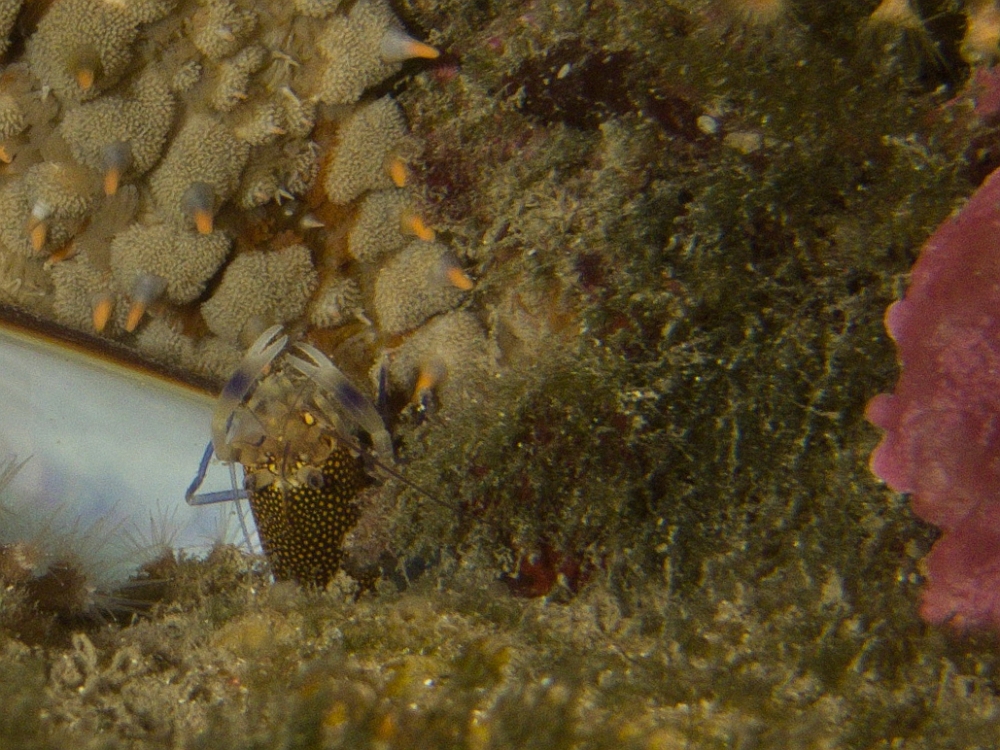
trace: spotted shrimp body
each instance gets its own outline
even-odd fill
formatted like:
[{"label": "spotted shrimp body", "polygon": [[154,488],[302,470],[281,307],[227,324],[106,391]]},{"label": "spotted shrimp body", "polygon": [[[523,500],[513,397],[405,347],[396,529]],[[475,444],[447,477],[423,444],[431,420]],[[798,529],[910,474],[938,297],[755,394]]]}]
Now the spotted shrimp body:
[{"label": "spotted shrimp body", "polygon": [[[251,347],[223,390],[214,410],[211,443],[198,475],[187,495],[189,503],[200,504],[236,497],[219,494],[195,495],[212,453],[224,462],[244,468],[244,488],[262,547],[276,579],[324,586],[343,564],[343,540],[360,518],[359,497],[374,481],[368,469],[370,457],[384,464],[392,459],[392,441],[376,408],[321,351],[304,342],[287,349],[288,337],[276,326],[264,333]],[[359,429],[369,435],[375,454],[362,448],[354,434]]]}]

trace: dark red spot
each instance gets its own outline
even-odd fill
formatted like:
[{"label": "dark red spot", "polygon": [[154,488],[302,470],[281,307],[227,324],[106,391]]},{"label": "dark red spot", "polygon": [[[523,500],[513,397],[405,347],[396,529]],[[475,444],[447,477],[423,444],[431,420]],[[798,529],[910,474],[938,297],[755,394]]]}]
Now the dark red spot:
[{"label": "dark red spot", "polygon": [[571,592],[577,593],[580,587],[586,580],[587,576],[578,558],[559,553],[547,544],[543,544],[540,550],[536,554],[522,558],[516,576],[504,575],[501,580],[506,584],[514,596],[529,598],[544,596],[551,592],[561,577]]},{"label": "dark red spot", "polygon": [[584,252],[577,257],[576,268],[581,286],[588,292],[597,292],[604,288],[607,277],[606,266],[603,256],[598,253],[590,253]]},{"label": "dark red spot", "polygon": [[630,51],[609,51],[593,48],[581,40],[575,39],[560,43],[543,55],[528,59],[504,81],[504,91],[510,94],[520,92],[520,110],[545,125],[561,123],[582,129],[595,129],[610,116],[625,114],[636,109],[627,82],[635,62],[635,56]]},{"label": "dark red spot", "polygon": [[701,113],[688,97],[678,92],[667,90],[654,90],[650,95],[643,108],[644,112],[661,126],[669,136],[677,137],[690,142],[706,141],[711,138],[698,127],[697,119]]}]

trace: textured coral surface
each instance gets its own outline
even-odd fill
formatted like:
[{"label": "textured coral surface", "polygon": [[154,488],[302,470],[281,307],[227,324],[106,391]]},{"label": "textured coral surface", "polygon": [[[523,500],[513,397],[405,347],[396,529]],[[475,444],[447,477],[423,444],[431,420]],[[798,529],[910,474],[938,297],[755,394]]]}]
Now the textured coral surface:
[{"label": "textured coral surface", "polygon": [[[323,592],[269,583],[257,562],[222,548],[204,562],[164,559],[128,597],[143,616],[111,623],[58,598],[60,572],[24,583],[24,546],[0,557],[0,744],[23,747],[732,748],[992,748],[998,745],[998,653],[994,634],[933,628],[918,616],[924,559],[938,533],[870,473],[867,459],[879,437],[863,415],[867,400],[892,388],[899,370],[882,321],[928,236],[998,165],[997,124],[961,95],[971,74],[998,56],[994,4],[945,0],[592,0],[401,0],[392,7],[409,31],[443,50],[438,62],[422,63],[303,124],[282,94],[282,138],[311,140],[327,165],[350,143],[350,165],[386,159],[364,136],[372,119],[394,134],[405,118],[411,140],[399,145],[418,214],[445,248],[437,274],[423,272],[424,288],[401,287],[393,266],[420,227],[409,223],[405,242],[385,236],[386,215],[360,217],[369,199],[355,191],[391,189],[390,171],[337,180],[300,168],[313,149],[263,153],[274,108],[244,120],[234,90],[270,69],[316,95],[352,97],[371,72],[312,80],[308,64],[244,51],[267,42],[245,16],[274,6],[244,2],[179,5],[163,18],[149,2],[136,39],[155,23],[203,64],[201,77],[181,63],[175,74],[250,150],[235,193],[223,177],[181,192],[186,233],[204,226],[233,234],[233,256],[305,245],[317,273],[299,328],[361,384],[375,361],[388,356],[389,410],[401,469],[434,500],[392,481],[370,498],[346,544],[350,553],[385,570],[378,588],[357,598],[346,576]],[[98,196],[29,223],[40,183],[28,177],[7,195],[0,239],[18,244],[17,285],[48,303],[49,270],[33,248],[79,230],[99,249],[131,222]],[[223,270],[194,303],[154,300],[136,332],[169,318],[198,363],[238,346],[206,334],[201,307],[224,287]],[[375,296],[432,314],[414,331],[384,335]],[[303,19],[351,18],[360,4],[296,0]],[[289,220],[272,198],[275,174],[305,183]],[[340,63],[333,36],[316,31],[303,42],[316,64]],[[94,79],[95,93],[139,97],[138,87],[108,59],[115,83]],[[93,235],[79,228],[79,210],[104,211]],[[24,117],[59,118],[42,98]],[[106,287],[129,307],[131,293],[112,277]],[[378,246],[371,255],[350,245],[355,232]],[[42,186],[61,196],[76,171]],[[459,270],[475,284],[437,288]],[[117,317],[107,333],[130,340]],[[447,311],[423,303],[436,290]],[[38,90],[17,77],[13,91]],[[382,16],[357,11],[363,26]],[[140,56],[161,47],[139,41]],[[394,202],[370,199],[389,214]]]}]

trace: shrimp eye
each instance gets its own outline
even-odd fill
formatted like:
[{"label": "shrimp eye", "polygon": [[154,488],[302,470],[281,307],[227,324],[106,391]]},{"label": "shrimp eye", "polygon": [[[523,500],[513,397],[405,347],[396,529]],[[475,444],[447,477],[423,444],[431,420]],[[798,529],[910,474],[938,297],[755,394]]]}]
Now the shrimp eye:
[{"label": "shrimp eye", "polygon": [[325,484],[322,472],[317,469],[312,470],[308,471],[306,478],[306,482],[309,488],[316,490],[321,490]]},{"label": "shrimp eye", "polygon": [[316,424],[316,419],[314,415],[308,411],[302,411],[301,416],[302,420],[305,425],[310,427]]}]

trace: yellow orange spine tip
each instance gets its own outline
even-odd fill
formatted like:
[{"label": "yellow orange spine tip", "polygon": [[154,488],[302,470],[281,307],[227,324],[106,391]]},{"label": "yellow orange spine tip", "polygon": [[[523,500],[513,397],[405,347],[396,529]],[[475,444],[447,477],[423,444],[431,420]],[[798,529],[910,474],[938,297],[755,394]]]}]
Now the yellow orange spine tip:
[{"label": "yellow orange spine tip", "polygon": [[3,162],[5,164],[10,164],[13,160],[14,156],[10,149],[5,144],[0,146],[0,162]]},{"label": "yellow orange spine tip", "polygon": [[146,310],[146,304],[137,300],[132,302],[128,314],[125,325],[126,332],[133,332],[138,326],[144,315]]},{"label": "yellow orange spine tip", "polygon": [[418,58],[427,59],[434,59],[440,56],[440,52],[435,48],[411,37],[400,28],[389,28],[381,39],[380,54],[383,60],[388,63],[401,63],[407,60]]},{"label": "yellow orange spine tip", "polygon": [[435,385],[438,379],[435,372],[432,368],[422,368],[419,373],[415,386],[414,385],[413,403],[419,403],[421,399],[422,394],[432,389]]},{"label": "yellow orange spine tip", "polygon": [[432,46],[416,40],[412,40],[405,45],[405,51],[409,58],[432,59],[437,59],[440,55],[439,50]]},{"label": "yellow orange spine tip", "polygon": [[69,242],[51,254],[46,262],[46,266],[50,267],[55,264],[62,262],[76,255],[77,251],[76,243],[72,242]]},{"label": "yellow orange spine tip", "polygon": [[451,267],[447,269],[446,275],[449,283],[455,287],[463,291],[470,291],[474,286],[474,282],[461,268],[455,267]]},{"label": "yellow orange spine tip", "polygon": [[45,244],[47,236],[47,229],[44,221],[33,221],[29,223],[28,231],[31,244],[33,249],[37,252],[41,251]]},{"label": "yellow orange spine tip", "polygon": [[113,301],[111,295],[102,295],[94,303],[92,314],[92,321],[94,328],[97,333],[103,332],[109,322],[113,308]]},{"label": "yellow orange spine tip", "polygon": [[433,229],[427,226],[421,217],[411,214],[404,214],[402,222],[404,233],[408,233],[414,235],[420,240],[429,242],[434,240],[436,235]]},{"label": "yellow orange spine tip", "polygon": [[95,71],[89,68],[84,67],[77,70],[75,74],[75,78],[80,89],[85,92],[90,90],[94,83],[95,79]]},{"label": "yellow orange spine tip", "polygon": [[214,223],[214,217],[210,211],[198,209],[194,213],[194,219],[197,230],[201,234],[209,234],[213,231]]},{"label": "yellow orange spine tip", "polygon": [[103,188],[106,196],[113,196],[117,193],[120,182],[121,174],[119,169],[112,168],[105,173],[103,181]]},{"label": "yellow orange spine tip", "polygon": [[387,169],[388,173],[394,185],[399,188],[405,187],[408,182],[408,170],[404,161],[398,157],[394,157],[388,162]]}]

